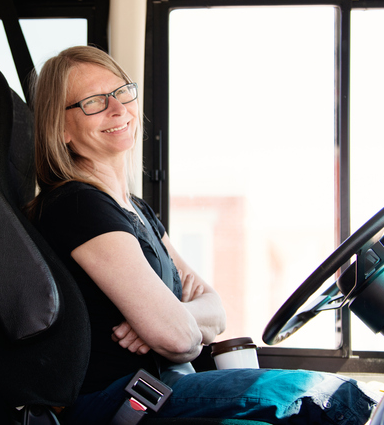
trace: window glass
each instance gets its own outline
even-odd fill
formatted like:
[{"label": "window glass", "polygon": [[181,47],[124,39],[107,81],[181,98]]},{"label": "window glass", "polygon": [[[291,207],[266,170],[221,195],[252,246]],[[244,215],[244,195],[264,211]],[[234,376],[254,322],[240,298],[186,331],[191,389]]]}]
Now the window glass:
[{"label": "window glass", "polygon": [[[38,72],[47,59],[55,55],[65,48],[75,45],[87,45],[87,19],[21,19],[20,24],[30,52],[33,61]],[[24,97],[13,60],[4,28],[0,20],[0,49],[1,55],[0,70],[6,78],[10,86],[24,99]]]},{"label": "window glass", "polygon": [[[259,7],[188,9],[173,10],[170,15],[170,233],[172,241],[184,257],[222,296],[228,316],[227,331],[217,339],[248,335],[260,346],[262,332],[274,313],[299,285],[334,249],[334,43],[335,7],[319,7]],[[281,345],[316,348],[334,348],[337,343],[335,336],[335,316],[334,311],[323,313]]]},{"label": "window glass", "polygon": [[[352,232],[356,230],[378,211],[384,207],[384,192],[380,189],[384,181],[382,170],[382,159],[384,155],[384,104],[382,100],[384,96],[384,57],[382,53],[384,45],[384,29],[383,25],[384,9],[374,9],[362,10],[358,9],[352,11],[351,28],[351,108],[350,112],[351,158],[351,202]],[[384,337],[380,334],[375,335],[358,318],[352,315],[352,347],[356,350],[384,350]]]}]

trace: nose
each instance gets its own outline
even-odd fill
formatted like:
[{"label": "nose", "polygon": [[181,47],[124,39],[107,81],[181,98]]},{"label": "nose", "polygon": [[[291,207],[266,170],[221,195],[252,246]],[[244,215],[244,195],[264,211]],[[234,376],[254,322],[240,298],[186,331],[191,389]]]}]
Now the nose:
[{"label": "nose", "polygon": [[111,94],[108,98],[108,105],[107,110],[110,112],[120,114],[124,114],[126,111],[125,105],[123,104],[113,96]]}]

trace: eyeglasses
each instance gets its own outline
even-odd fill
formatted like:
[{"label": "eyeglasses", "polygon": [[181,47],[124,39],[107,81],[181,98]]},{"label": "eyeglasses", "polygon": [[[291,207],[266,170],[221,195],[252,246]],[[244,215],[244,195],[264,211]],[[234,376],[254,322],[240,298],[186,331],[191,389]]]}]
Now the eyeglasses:
[{"label": "eyeglasses", "polygon": [[67,110],[79,107],[81,108],[85,115],[91,115],[99,113],[107,109],[108,107],[108,98],[112,96],[123,104],[129,103],[133,101],[137,98],[138,92],[138,87],[136,83],[130,83],[122,86],[118,88],[112,92],[107,94],[100,94],[91,96],[84,99],[70,106],[66,107],[66,111]]}]

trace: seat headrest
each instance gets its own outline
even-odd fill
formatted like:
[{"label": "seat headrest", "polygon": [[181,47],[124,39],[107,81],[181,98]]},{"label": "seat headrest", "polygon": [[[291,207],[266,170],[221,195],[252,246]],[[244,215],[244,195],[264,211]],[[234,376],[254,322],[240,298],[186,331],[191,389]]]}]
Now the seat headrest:
[{"label": "seat headrest", "polygon": [[3,74],[0,71],[0,115],[1,119],[0,132],[0,139],[2,142],[0,145],[0,174],[2,177],[0,183],[0,189],[7,200],[14,206],[21,208],[34,197],[35,191],[34,141],[33,118],[32,112],[23,100],[9,86]]}]

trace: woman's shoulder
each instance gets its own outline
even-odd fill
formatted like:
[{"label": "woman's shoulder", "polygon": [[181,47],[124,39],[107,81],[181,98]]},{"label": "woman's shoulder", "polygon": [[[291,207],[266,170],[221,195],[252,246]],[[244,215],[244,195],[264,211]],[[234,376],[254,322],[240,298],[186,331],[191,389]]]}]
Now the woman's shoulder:
[{"label": "woman's shoulder", "polygon": [[127,220],[123,210],[113,198],[105,192],[90,184],[77,181],[70,181],[56,188],[46,195],[41,205],[41,209],[40,220],[49,217],[60,217],[64,218],[68,221],[76,221],[82,219],[86,222],[92,222],[92,220],[97,222],[106,221],[106,216],[110,222],[112,220],[123,221]]},{"label": "woman's shoulder", "polygon": [[57,187],[51,191],[47,194],[47,198],[51,198],[56,199],[62,197],[69,196],[80,192],[87,191],[102,192],[90,184],[77,181],[69,181]]},{"label": "woman's shoulder", "polygon": [[122,231],[130,233],[137,238],[137,220],[123,210],[115,200],[106,193],[89,184],[76,181],[72,181],[56,188],[45,198],[40,216],[36,224],[38,229],[42,231],[44,235],[50,235],[50,239],[65,241],[67,252],[70,252],[78,246],[87,241],[102,234],[117,231]]},{"label": "woman's shoulder", "polygon": [[87,203],[101,199],[107,199],[111,201],[112,199],[109,195],[96,187],[90,184],[77,181],[70,181],[66,183],[57,187],[51,191],[45,196],[44,205],[45,209],[55,204],[70,203],[72,199],[78,202],[82,200],[86,201]]}]

